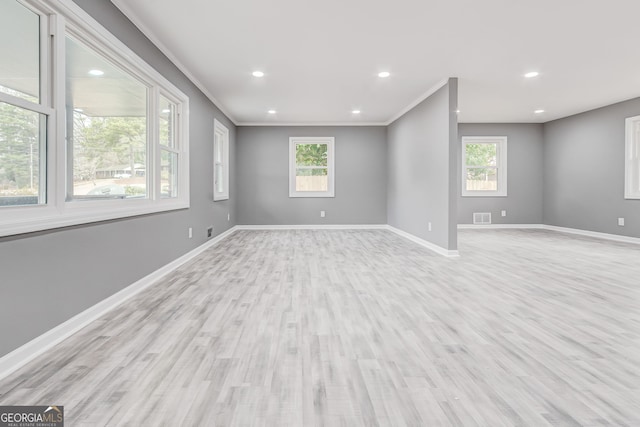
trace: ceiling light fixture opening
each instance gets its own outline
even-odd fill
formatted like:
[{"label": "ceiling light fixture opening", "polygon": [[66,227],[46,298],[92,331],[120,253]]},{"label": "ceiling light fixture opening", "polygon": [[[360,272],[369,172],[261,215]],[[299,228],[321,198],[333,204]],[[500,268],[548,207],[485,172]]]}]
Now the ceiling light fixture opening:
[{"label": "ceiling light fixture opening", "polygon": [[382,78],[386,78],[390,76],[390,72],[386,71],[385,71],[378,73],[378,77]]},{"label": "ceiling light fixture opening", "polygon": [[268,114],[269,114],[273,115],[277,113],[277,111],[272,109],[270,110],[268,110]]},{"label": "ceiling light fixture opening", "polygon": [[529,72],[524,75],[527,78],[533,78],[538,76],[539,74],[539,72],[535,71],[531,71],[533,72]]},{"label": "ceiling light fixture opening", "polygon": [[258,70],[256,71],[255,71],[251,74],[255,77],[258,77],[259,78],[264,76],[264,72]]},{"label": "ceiling light fixture opening", "polygon": [[356,114],[356,115],[361,113],[361,111],[359,110],[352,110],[352,114]]},{"label": "ceiling light fixture opening", "polygon": [[541,114],[545,112],[545,110],[543,109],[538,109],[533,112],[536,114]]},{"label": "ceiling light fixture opening", "polygon": [[169,109],[164,109],[163,108],[162,113],[169,113],[172,111]]},{"label": "ceiling light fixture opening", "polygon": [[88,72],[88,73],[93,76],[100,76],[104,75],[104,71],[97,69],[93,69]]}]

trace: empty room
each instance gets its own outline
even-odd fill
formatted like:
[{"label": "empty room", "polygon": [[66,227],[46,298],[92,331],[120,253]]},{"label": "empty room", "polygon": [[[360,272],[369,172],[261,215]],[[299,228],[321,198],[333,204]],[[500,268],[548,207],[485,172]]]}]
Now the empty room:
[{"label": "empty room", "polygon": [[640,426],[640,57],[638,53],[640,2],[627,0],[610,3],[410,0],[387,4],[380,1],[218,0],[1,0],[0,15],[0,426],[590,426]]}]

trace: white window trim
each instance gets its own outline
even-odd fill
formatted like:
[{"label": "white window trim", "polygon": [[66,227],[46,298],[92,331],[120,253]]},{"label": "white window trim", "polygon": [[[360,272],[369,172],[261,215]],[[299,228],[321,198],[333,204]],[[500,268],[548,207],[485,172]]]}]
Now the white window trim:
[{"label": "white window trim", "polygon": [[[335,197],[335,137],[290,137],[289,144],[289,197],[294,198],[303,198],[322,197],[326,198]],[[327,163],[328,191],[322,192],[296,191],[296,144],[327,144]]]},{"label": "white window trim", "polygon": [[[229,200],[229,189],[230,185],[229,178],[229,129],[216,119],[214,119],[214,138],[213,157],[214,173],[213,175],[214,201]],[[218,166],[223,168],[223,191],[218,193],[216,183],[217,173],[216,174]],[[217,165],[215,158],[216,148],[217,143],[222,143],[222,160],[221,165]],[[221,138],[215,138],[216,135]]]},{"label": "white window trim", "polygon": [[[471,137],[462,137],[461,174],[461,197],[507,197],[507,136],[473,136]],[[477,144],[480,143],[497,143],[497,164],[498,172],[497,181],[498,189],[494,191],[470,190],[466,190],[466,144]]]},{"label": "white window trim", "polygon": [[625,191],[624,195],[625,199],[640,199],[640,137],[634,133],[634,128],[640,124],[640,116],[625,118]]},{"label": "white window trim", "polygon": [[[41,90],[42,94],[41,113],[48,115],[47,132],[46,204],[26,206],[3,206],[0,210],[0,237],[69,226],[186,208],[190,207],[189,164],[189,100],[187,96],[71,0],[21,0],[24,4],[41,14],[48,30],[43,35],[41,43],[42,59],[41,70],[48,70],[42,77]],[[178,198],[160,198],[159,172],[148,179],[148,198],[139,200],[97,200],[67,201],[66,139],[65,94],[65,35],[67,31],[100,50],[101,54],[142,80],[150,87],[149,124],[149,157],[152,168],[160,168],[160,149],[156,131],[159,119],[154,108],[160,93],[178,105],[178,145],[175,151],[179,154],[178,175]],[[23,107],[24,101],[7,95],[0,94],[0,100]],[[28,109],[38,111],[31,105]]]}]

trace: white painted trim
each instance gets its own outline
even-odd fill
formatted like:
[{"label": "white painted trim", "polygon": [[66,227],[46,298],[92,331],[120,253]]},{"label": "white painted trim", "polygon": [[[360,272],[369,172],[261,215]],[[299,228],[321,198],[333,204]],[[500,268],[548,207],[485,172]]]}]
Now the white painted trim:
[{"label": "white painted trim", "polygon": [[485,225],[473,224],[458,224],[457,227],[459,229],[542,229],[544,225],[540,224],[489,224]]},{"label": "white painted trim", "polygon": [[636,124],[640,124],[640,116],[625,118],[625,178],[624,199],[640,199],[640,186],[638,183],[638,178],[640,175],[640,139],[636,137],[635,132]]},{"label": "white painted trim", "polygon": [[234,118],[208,90],[205,85],[198,80],[188,69],[185,65],[180,62],[170,49],[165,46],[160,40],[143,22],[131,9],[126,2],[119,0],[110,0],[154,45],[196,86],[236,127],[238,123]]},{"label": "white painted trim", "polygon": [[388,229],[387,224],[305,224],[301,225],[237,225],[236,230],[315,230],[313,229],[322,230],[347,230],[354,229],[352,230],[372,229],[383,230]]},{"label": "white painted trim", "polygon": [[257,127],[262,126],[270,126],[293,127],[328,127],[333,126],[337,127],[352,126],[387,126],[387,122],[275,122],[269,121],[271,122],[238,122],[237,126]]},{"label": "white painted trim", "polygon": [[367,123],[357,122],[351,123],[337,122],[327,122],[317,123],[305,122],[301,123],[247,122],[241,122],[236,120],[209,91],[204,84],[197,79],[182,62],[178,60],[171,50],[162,43],[155,33],[149,29],[124,0],[111,0],[114,5],[176,66],[211,102],[237,126],[387,126],[405,114],[434,93],[448,82],[448,78],[437,83],[418,98],[400,111],[389,120],[385,122],[371,122]]},{"label": "white painted trim", "polygon": [[387,225],[386,229],[396,234],[414,242],[440,255],[447,257],[458,257],[460,253],[456,250],[449,250],[435,244],[427,241],[405,231],[401,230],[389,225]]},{"label": "white painted trim", "polygon": [[368,229],[377,230],[387,230],[395,233],[439,254],[448,257],[455,257],[459,256],[458,250],[448,250],[411,234],[386,224],[305,224],[303,225],[238,225],[234,228],[238,230],[364,230]]},{"label": "white painted trim", "polygon": [[[51,67],[46,78],[50,83],[50,89],[43,85],[44,92],[51,97],[43,96],[43,102],[49,102],[53,107],[48,122],[46,160],[47,185],[40,187],[42,192],[46,188],[46,204],[2,207],[0,227],[0,236],[6,236],[108,220],[188,208],[190,204],[189,177],[189,147],[188,143],[189,97],[179,89],[71,0],[40,0],[35,4],[37,10],[50,15],[50,27],[47,34],[55,35],[53,47],[41,46],[47,53],[49,59],[47,67]],[[68,33],[79,43],[92,51],[97,51],[106,60],[147,87],[149,91],[148,107],[147,146],[148,151],[147,170],[148,181],[146,198],[142,199],[66,201],[66,183],[72,181],[68,178],[71,171],[67,168],[67,143],[65,139],[65,40]],[[162,198],[159,191],[160,173],[157,132],[157,115],[151,112],[155,107],[159,91],[176,103],[179,109],[179,144],[178,148],[179,192],[177,198]]]},{"label": "white painted trim", "polygon": [[440,81],[430,88],[423,94],[418,98],[403,109],[389,120],[383,124],[387,126],[391,124],[425,100],[447,84],[449,79],[448,78]]},{"label": "white painted trim", "polygon": [[[289,137],[289,198],[331,198],[335,197],[335,137]],[[303,145],[312,144],[323,144],[327,145],[327,181],[328,179],[327,191],[296,191],[296,171],[298,168],[296,161],[296,146],[299,144]]]},{"label": "white painted trim", "polygon": [[92,306],[61,324],[28,342],[0,359],[0,379],[4,378],[86,326],[120,305],[145,289],[155,284],[161,279],[170,273],[235,232],[237,228],[233,227],[208,241],[189,252],[116,293]]},{"label": "white painted trim", "polygon": [[[230,191],[229,172],[230,167],[229,156],[229,129],[214,117],[213,160],[213,200],[216,201],[228,200]],[[216,157],[218,150],[218,145],[222,144],[222,158],[220,162],[220,167],[222,167],[222,175],[223,191],[219,192],[217,182],[216,180],[218,176],[217,172],[218,164]]]},{"label": "white painted trim", "polygon": [[[461,197],[508,197],[508,174],[507,170],[508,166],[508,152],[507,150],[508,136],[463,136],[461,139],[461,164],[460,168],[461,174],[460,180],[461,186]],[[467,172],[466,157],[466,144],[491,144],[496,143],[497,165],[497,190],[493,191],[489,190],[466,190],[466,176]],[[484,166],[482,165],[472,165],[475,166]]]},{"label": "white painted trim", "polygon": [[640,244],[640,238],[599,232],[592,231],[579,229],[562,227],[550,225],[544,225],[541,227],[546,230],[578,235],[614,241],[635,244]]},{"label": "white painted trim", "polygon": [[563,233],[578,235],[595,238],[626,243],[636,244],[640,244],[640,238],[592,231],[572,228],[562,227],[544,224],[498,224],[484,225],[462,224],[458,224],[458,229],[483,229],[487,230],[494,229],[538,229]]}]

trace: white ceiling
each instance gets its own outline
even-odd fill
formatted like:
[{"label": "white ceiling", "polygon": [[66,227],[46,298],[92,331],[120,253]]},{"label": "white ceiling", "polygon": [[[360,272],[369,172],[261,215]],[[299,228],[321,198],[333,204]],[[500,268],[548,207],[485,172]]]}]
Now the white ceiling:
[{"label": "white ceiling", "polygon": [[[507,0],[319,0],[179,0],[111,0],[188,75],[236,124],[321,124],[388,123],[445,78],[459,77],[459,122],[544,122],[634,97],[640,96],[640,24],[640,0],[547,0],[529,1]],[[525,80],[523,73],[539,70],[539,77]],[[392,73],[388,79],[377,78],[377,72],[387,70]],[[255,70],[264,70],[265,76],[259,80],[250,74]],[[350,113],[353,108],[363,111],[358,117]],[[547,112],[535,116],[534,109],[543,109]],[[269,109],[278,110],[276,115],[266,114]]]}]

